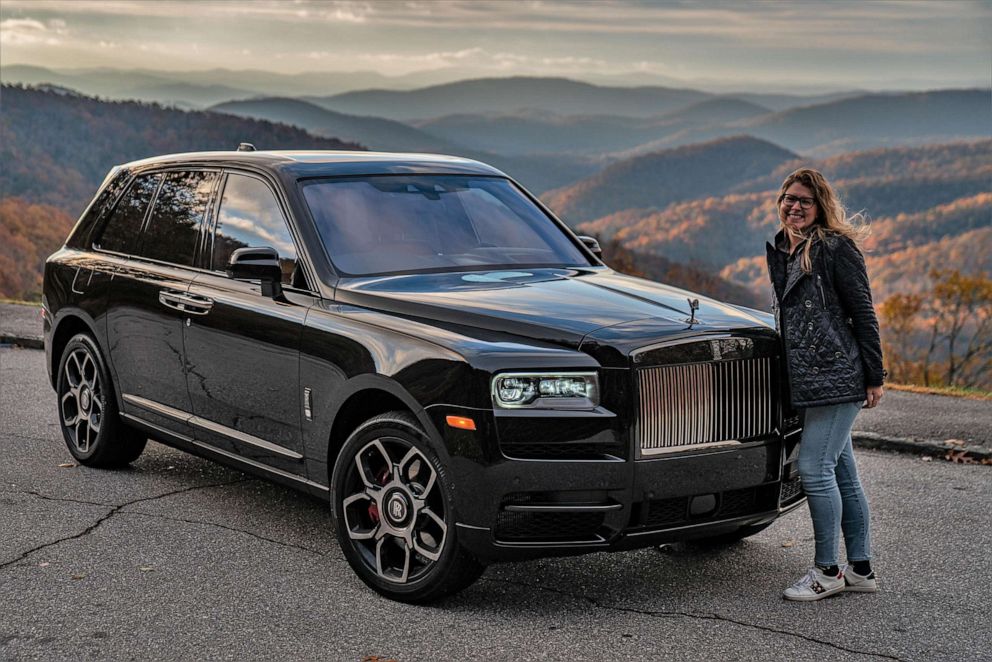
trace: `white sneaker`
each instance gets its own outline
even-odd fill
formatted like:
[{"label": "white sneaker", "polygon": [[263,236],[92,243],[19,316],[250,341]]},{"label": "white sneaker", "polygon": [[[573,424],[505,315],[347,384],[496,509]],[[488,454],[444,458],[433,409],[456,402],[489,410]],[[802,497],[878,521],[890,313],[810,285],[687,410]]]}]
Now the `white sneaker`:
[{"label": "white sneaker", "polygon": [[817,567],[812,567],[807,574],[790,587],[784,591],[784,598],[788,600],[801,601],[815,601],[844,591],[846,586],[843,572],[839,572],[835,578],[825,574]]},{"label": "white sneaker", "polygon": [[861,575],[857,573],[846,564],[840,567],[845,579],[845,591],[856,592],[863,592],[872,593],[878,590],[877,582],[874,571],[865,576]]}]

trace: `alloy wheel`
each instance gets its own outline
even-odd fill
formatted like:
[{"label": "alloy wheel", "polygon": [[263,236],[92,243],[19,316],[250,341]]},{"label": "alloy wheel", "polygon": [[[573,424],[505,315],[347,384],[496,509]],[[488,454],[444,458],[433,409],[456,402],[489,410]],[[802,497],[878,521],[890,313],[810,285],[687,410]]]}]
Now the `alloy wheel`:
[{"label": "alloy wheel", "polygon": [[66,359],[63,366],[65,390],[60,399],[60,412],[62,424],[76,450],[82,454],[88,453],[92,444],[99,435],[104,415],[104,400],[99,368],[93,355],[85,348],[76,348]]},{"label": "alloy wheel", "polygon": [[384,436],[369,441],[355,454],[346,475],[342,505],[343,519],[348,539],[366,566],[384,581],[397,584],[410,583],[425,575],[440,558],[448,532],[444,500],[436,469],[420,450],[402,438]]}]

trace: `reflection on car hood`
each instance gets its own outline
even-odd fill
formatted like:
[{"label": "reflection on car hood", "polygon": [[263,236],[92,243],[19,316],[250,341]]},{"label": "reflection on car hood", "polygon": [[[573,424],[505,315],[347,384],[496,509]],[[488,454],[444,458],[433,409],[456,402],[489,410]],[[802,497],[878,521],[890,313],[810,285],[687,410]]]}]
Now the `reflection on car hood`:
[{"label": "reflection on car hood", "polygon": [[[516,270],[405,275],[354,279],[340,282],[336,297],[339,301],[386,311],[396,314],[547,341],[578,348],[584,339],[592,333],[600,341],[627,348],[676,334],[762,327],[768,327],[767,318],[756,311],[752,313],[683,290],[620,274],[607,269],[522,269]],[[700,301],[692,326],[689,299]],[[611,333],[595,333],[616,326]]]}]

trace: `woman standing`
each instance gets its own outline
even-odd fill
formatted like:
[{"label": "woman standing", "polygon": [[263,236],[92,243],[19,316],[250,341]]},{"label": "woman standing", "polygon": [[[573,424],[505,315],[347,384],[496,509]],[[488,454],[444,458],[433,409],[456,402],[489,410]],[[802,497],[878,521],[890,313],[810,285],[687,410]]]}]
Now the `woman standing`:
[{"label": "woman standing", "polygon": [[[806,412],[798,463],[815,533],[815,560],[809,572],[783,593],[786,600],[814,601],[842,591],[873,592],[878,589],[870,561],[869,507],[857,475],[851,440],[852,425],[861,407],[875,407],[882,397],[884,376],[880,340],[864,259],[857,245],[868,229],[852,224],[831,185],[817,170],[800,169],[786,177],[777,200],[781,229],[767,249],[769,274],[775,291],[778,328],[783,339],[792,405]],[[839,533],[843,532],[849,566],[838,566]]]}]

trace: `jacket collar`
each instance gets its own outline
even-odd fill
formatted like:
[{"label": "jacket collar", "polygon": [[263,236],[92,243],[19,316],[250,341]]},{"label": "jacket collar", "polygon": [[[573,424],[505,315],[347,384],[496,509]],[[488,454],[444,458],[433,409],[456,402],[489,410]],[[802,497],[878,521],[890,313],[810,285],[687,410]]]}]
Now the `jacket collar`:
[{"label": "jacket collar", "polygon": [[[803,271],[798,264],[795,268],[787,270],[787,276],[781,297],[783,301],[786,296],[802,278],[809,275]],[[770,254],[775,251],[788,255],[788,250],[782,250],[780,246],[784,248],[788,246],[788,241],[784,230],[780,230],[775,236],[772,242],[767,242],[766,247]],[[804,250],[806,242],[811,240],[805,239],[796,249],[794,259],[800,259],[799,253]],[[815,244],[811,249],[811,258],[814,258],[818,248]]]}]

